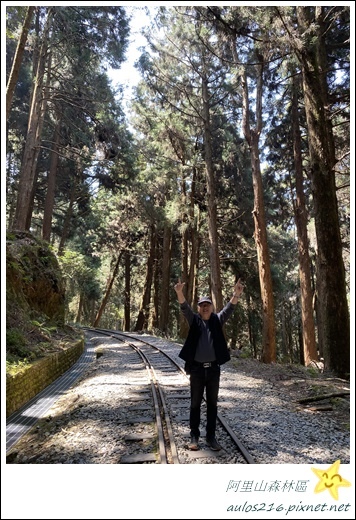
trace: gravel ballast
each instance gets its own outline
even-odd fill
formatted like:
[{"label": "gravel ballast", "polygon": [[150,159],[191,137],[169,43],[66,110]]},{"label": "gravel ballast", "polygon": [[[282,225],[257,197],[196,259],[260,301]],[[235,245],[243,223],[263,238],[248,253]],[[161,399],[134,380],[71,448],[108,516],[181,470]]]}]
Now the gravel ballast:
[{"label": "gravel ballast", "polygon": [[[350,402],[347,396],[339,396],[309,403],[299,403],[302,398],[349,392],[349,383],[329,375],[313,371],[297,365],[263,364],[256,360],[233,357],[222,367],[218,411],[230,425],[258,464],[327,464],[340,459],[342,464],[350,464]],[[100,338],[92,332],[86,332],[86,341],[93,343],[101,350],[102,355],[92,362],[71,389],[67,391],[34,427],[20,439],[7,456],[7,463],[18,464],[120,464],[127,451],[126,437],[134,433],[146,434],[147,438],[136,445],[138,451],[152,452],[152,427],[149,422],[139,432],[124,420],[129,410],[127,403],[136,387],[127,383],[126,353],[117,340]],[[217,436],[224,449],[218,457],[214,452],[210,457],[192,458],[186,449],[189,423],[183,423],[175,428],[177,447],[181,464],[235,464],[240,462],[233,456],[229,457],[229,439],[222,427],[218,427]],[[147,335],[137,335],[137,337],[149,341],[168,353],[183,367],[183,362],[178,357],[181,345]],[[137,388],[137,405],[142,404],[139,395],[145,385],[139,384]],[[182,401],[177,399],[177,406],[182,407]],[[142,409],[142,415],[151,413]],[[204,409],[201,422],[204,427]],[[181,413],[189,413],[189,409]]]}]

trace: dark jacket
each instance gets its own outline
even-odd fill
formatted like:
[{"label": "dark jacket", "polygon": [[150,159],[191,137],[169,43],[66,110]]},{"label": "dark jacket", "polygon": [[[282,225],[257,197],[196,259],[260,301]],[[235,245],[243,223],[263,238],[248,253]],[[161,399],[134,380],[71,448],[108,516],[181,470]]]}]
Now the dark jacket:
[{"label": "dark jacket", "polygon": [[[217,363],[221,365],[230,360],[230,355],[226,341],[220,321],[218,317],[215,313],[212,313],[208,322],[210,331],[212,336],[214,349]],[[194,318],[189,330],[187,338],[178,356],[189,364],[194,361],[196,351],[199,338],[202,333],[202,329],[203,325],[202,320],[198,314],[194,314]]]}]

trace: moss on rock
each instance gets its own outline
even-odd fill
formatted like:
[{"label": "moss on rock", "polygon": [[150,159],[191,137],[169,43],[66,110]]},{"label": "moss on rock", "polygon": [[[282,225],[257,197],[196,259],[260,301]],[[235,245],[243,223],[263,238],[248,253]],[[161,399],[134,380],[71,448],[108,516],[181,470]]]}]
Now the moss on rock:
[{"label": "moss on rock", "polygon": [[77,340],[80,333],[71,327],[65,325],[65,287],[58,260],[47,242],[37,238],[28,232],[12,232],[7,234],[6,247],[6,356],[7,364],[33,360],[55,351],[61,350],[61,344],[67,344],[71,340]]}]

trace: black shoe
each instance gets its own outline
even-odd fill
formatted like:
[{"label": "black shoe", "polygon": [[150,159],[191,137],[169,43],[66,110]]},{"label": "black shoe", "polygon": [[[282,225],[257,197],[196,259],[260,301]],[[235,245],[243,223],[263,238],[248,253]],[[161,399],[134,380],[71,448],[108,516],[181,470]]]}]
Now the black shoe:
[{"label": "black shoe", "polygon": [[206,438],[206,442],[207,444],[212,450],[217,451],[221,450],[222,448],[217,441],[215,437],[211,438]]},{"label": "black shoe", "polygon": [[193,451],[197,451],[199,448],[199,439],[197,437],[193,436],[191,438],[190,444],[189,442],[188,448]]}]

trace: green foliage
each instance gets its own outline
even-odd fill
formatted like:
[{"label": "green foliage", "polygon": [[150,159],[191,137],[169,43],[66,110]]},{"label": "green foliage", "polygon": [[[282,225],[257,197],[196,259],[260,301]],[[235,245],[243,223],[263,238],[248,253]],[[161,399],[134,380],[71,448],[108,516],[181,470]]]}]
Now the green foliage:
[{"label": "green foliage", "polygon": [[36,353],[37,348],[33,349],[29,346],[27,337],[23,331],[16,328],[6,330],[6,373],[15,374],[19,370],[31,363],[37,356],[38,352]]},{"label": "green foliage", "polygon": [[14,328],[6,331],[6,344],[7,348],[11,349],[14,354],[22,355],[25,353],[26,339],[22,331],[16,328]]},{"label": "green foliage", "polygon": [[7,233],[6,263],[7,273],[6,296],[6,351],[7,371],[14,373],[36,359],[43,356],[52,351],[61,349],[61,342],[65,336],[70,339],[74,332],[64,325],[64,308],[62,299],[64,295],[60,270],[55,256],[46,243],[27,232]]},{"label": "green foliage", "polygon": [[308,374],[312,377],[318,377],[319,373],[320,375],[320,370],[316,367],[312,365],[308,366],[306,370],[307,370]]},{"label": "green foliage", "polygon": [[[260,140],[263,182],[279,347],[283,319],[291,329],[291,343],[298,348],[300,317],[297,241],[293,210],[295,194],[293,141],[291,130],[291,77],[300,76],[297,61],[291,52],[289,34],[281,25],[281,18],[295,22],[295,6],[275,7],[246,6],[207,7],[201,6],[161,7],[156,18],[157,32],[151,27],[146,31],[149,42],[138,64],[143,76],[128,110],[130,131],[124,113],[123,85],[112,86],[104,69],[108,65],[119,67],[124,57],[129,35],[127,14],[124,8],[105,6],[82,7],[62,6],[56,8],[52,33],[53,70],[57,73],[51,79],[51,97],[44,125],[42,144],[37,167],[38,178],[34,204],[33,228],[40,234],[50,161],[47,143],[53,143],[53,128],[58,125],[61,137],[51,241],[55,252],[61,239],[66,243],[58,258],[66,289],[66,318],[74,319],[81,303],[86,321],[98,308],[114,263],[124,251],[130,253],[131,321],[135,322],[145,281],[151,226],[156,230],[155,284],[151,294],[160,302],[163,230],[168,226],[172,229],[170,284],[181,274],[183,261],[190,265],[193,237],[200,242],[196,276],[197,290],[210,292],[210,271],[204,121],[202,114],[202,77],[208,76],[213,158],[223,298],[227,299],[236,275],[242,276],[246,284],[245,294],[239,305],[238,344],[243,344],[242,355],[258,354],[262,340],[262,315],[258,266],[254,237],[254,192],[252,182],[250,149],[242,135],[242,87],[238,71],[247,68],[251,93],[255,87],[258,56],[265,58],[263,124]],[[326,32],[330,110],[334,110],[333,120],[337,157],[343,158],[336,166],[341,228],[345,251],[345,266],[349,272],[349,129],[348,125],[349,75],[348,49],[349,12],[345,6],[325,8],[330,24]],[[27,45],[8,129],[7,175],[8,179],[8,220],[13,213],[28,116],[28,101],[33,82],[32,71],[33,46]],[[51,272],[52,257],[44,253],[36,270],[31,251],[27,251],[19,262],[9,258],[8,272],[30,286],[40,271]],[[122,321],[125,277],[122,262],[102,321],[109,326]],[[302,153],[307,211],[313,217],[314,208],[309,178],[310,168],[301,86],[298,95],[302,132]],[[12,57],[25,8],[12,7],[7,10],[9,34],[6,57]],[[47,337],[54,333],[51,323],[41,314],[32,317],[28,325]],[[234,67],[226,24],[235,29],[238,38],[240,63]],[[176,331],[178,304],[171,303],[169,319],[172,330]],[[313,226],[310,219],[309,236],[314,251]],[[236,324],[227,323],[229,337],[235,332]],[[22,345],[15,331],[9,342]],[[251,123],[255,124],[255,113],[250,109]],[[265,42],[263,49],[258,38]]]},{"label": "green foliage", "polygon": [[98,279],[99,275],[98,271],[94,268],[93,262],[90,256],[87,256],[80,252],[72,250],[65,250],[59,258],[59,261],[65,282],[66,288],[66,307],[68,309],[72,301],[77,298],[78,293],[89,299],[95,299],[100,297],[100,291]]},{"label": "green foliage", "polygon": [[30,359],[24,358],[20,360],[20,359],[15,358],[11,355],[6,361],[6,374],[12,375],[16,375],[17,373],[22,371],[26,369],[27,367],[31,365],[32,360]]},{"label": "green foliage", "polygon": [[46,325],[45,321],[41,323],[36,320],[31,320],[31,324],[34,326],[43,334],[50,336],[51,334],[52,333],[57,331],[57,327],[52,325]]}]

